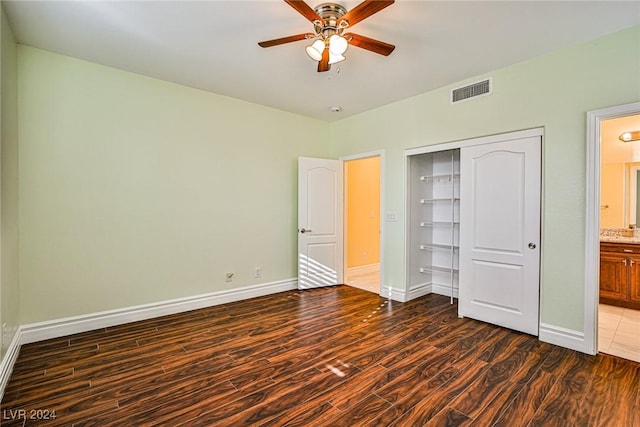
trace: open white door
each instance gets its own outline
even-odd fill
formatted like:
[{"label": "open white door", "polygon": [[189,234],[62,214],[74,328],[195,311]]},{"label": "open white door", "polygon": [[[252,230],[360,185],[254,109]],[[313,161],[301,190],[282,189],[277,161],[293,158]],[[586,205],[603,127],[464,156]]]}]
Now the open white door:
[{"label": "open white door", "polygon": [[541,155],[541,136],[525,138],[461,148],[461,153],[459,315],[476,319],[538,336],[539,317]]},{"label": "open white door", "polygon": [[343,163],[339,160],[334,160],[299,157],[298,184],[298,289],[306,289],[334,285],[343,283]]}]

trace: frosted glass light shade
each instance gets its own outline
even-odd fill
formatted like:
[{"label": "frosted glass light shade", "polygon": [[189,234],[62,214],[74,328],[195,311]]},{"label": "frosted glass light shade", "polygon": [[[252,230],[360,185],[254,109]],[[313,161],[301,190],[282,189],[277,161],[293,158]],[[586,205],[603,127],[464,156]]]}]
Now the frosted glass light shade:
[{"label": "frosted glass light shade", "polygon": [[313,44],[306,47],[306,51],[309,56],[314,60],[316,61],[320,61],[322,57],[322,53],[325,47],[325,45],[323,41],[319,39],[313,43]]},{"label": "frosted glass light shade", "polygon": [[342,55],[347,50],[348,46],[348,42],[344,37],[334,34],[329,39],[329,45],[330,53],[333,53],[335,55]]},{"label": "frosted glass light shade", "polygon": [[337,55],[333,54],[330,50],[329,55],[329,63],[330,65],[335,63],[340,62],[346,59],[343,55]]}]

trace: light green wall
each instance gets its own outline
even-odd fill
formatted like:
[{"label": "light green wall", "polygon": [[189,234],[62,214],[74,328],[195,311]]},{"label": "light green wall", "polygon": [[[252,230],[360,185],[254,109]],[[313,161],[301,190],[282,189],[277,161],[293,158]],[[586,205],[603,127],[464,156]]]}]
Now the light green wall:
[{"label": "light green wall", "polygon": [[[20,272],[21,320],[23,324],[118,308],[296,277],[297,223],[297,156],[326,157],[329,152],[327,123],[19,45],[18,50],[20,134]],[[235,272],[234,281],[226,284],[224,272]],[[263,278],[254,279],[254,267],[262,267]]]},{"label": "light green wall", "polygon": [[0,83],[1,102],[0,109],[1,138],[0,143],[0,186],[1,190],[0,203],[0,306],[0,324],[6,326],[0,336],[0,354],[4,354],[14,335],[19,323],[18,255],[18,156],[17,75],[17,62],[16,47],[13,34],[3,9],[0,26],[1,33],[0,48],[1,52]]},{"label": "light green wall", "polygon": [[[492,72],[494,94],[452,106],[449,102],[449,86],[330,124],[22,46],[18,47],[20,160],[20,269],[21,323],[29,323],[295,277],[296,157],[301,156],[333,157],[385,149],[386,210],[398,212],[399,221],[385,223],[385,285],[404,289],[404,148],[421,146],[541,126],[545,127],[543,225],[542,322],[582,331],[584,302],[585,120],[589,110],[640,100],[640,26],[597,40]],[[252,278],[255,265],[264,268],[261,280]],[[223,282],[226,271],[236,272],[234,283]]]},{"label": "light green wall", "polygon": [[[404,289],[404,164],[403,149],[544,126],[543,258],[542,287],[542,322],[582,332],[584,324],[585,208],[586,111],[640,100],[640,26],[612,35],[498,70],[487,75],[493,78],[493,94],[453,105],[449,101],[450,89],[456,85],[433,91],[331,124],[332,153],[335,157],[381,149],[386,150],[386,210],[398,212],[398,222],[386,222],[384,285]],[[459,84],[474,82],[485,76],[480,76]]]}]

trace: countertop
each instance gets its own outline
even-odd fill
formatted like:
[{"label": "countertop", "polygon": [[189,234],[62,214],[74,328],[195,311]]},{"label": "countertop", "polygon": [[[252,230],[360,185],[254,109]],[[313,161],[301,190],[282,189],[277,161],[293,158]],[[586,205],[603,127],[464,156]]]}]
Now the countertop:
[{"label": "countertop", "polygon": [[613,236],[601,236],[600,238],[600,242],[613,243],[636,244],[640,244],[640,238],[633,237]]},{"label": "countertop", "polygon": [[640,229],[632,230],[621,228],[604,228],[600,230],[600,242],[613,243],[636,244],[640,244]]}]

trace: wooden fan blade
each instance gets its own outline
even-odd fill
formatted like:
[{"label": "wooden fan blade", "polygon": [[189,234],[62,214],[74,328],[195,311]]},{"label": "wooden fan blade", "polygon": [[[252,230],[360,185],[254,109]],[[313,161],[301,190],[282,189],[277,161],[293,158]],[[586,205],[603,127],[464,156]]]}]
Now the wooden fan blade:
[{"label": "wooden fan blade", "polygon": [[394,0],[365,0],[342,16],[339,22],[348,21],[349,26],[352,26],[374,14],[389,6],[394,3]]},{"label": "wooden fan blade", "polygon": [[299,34],[271,40],[259,42],[258,45],[264,48],[275,46],[287,43],[303,40],[314,37],[314,35],[309,33]]},{"label": "wooden fan blade", "polygon": [[349,45],[352,45],[364,49],[368,50],[381,55],[387,56],[392,53],[396,46],[364,36],[352,33],[348,33],[343,36],[349,41]]},{"label": "wooden fan blade", "polygon": [[320,61],[318,62],[318,66],[317,71],[320,72],[324,72],[329,70],[330,69],[329,58],[329,49],[325,48],[322,53],[322,57]]},{"label": "wooden fan blade", "polygon": [[284,1],[306,18],[311,22],[318,20],[324,25],[324,21],[305,1],[301,0],[286,0]]}]

